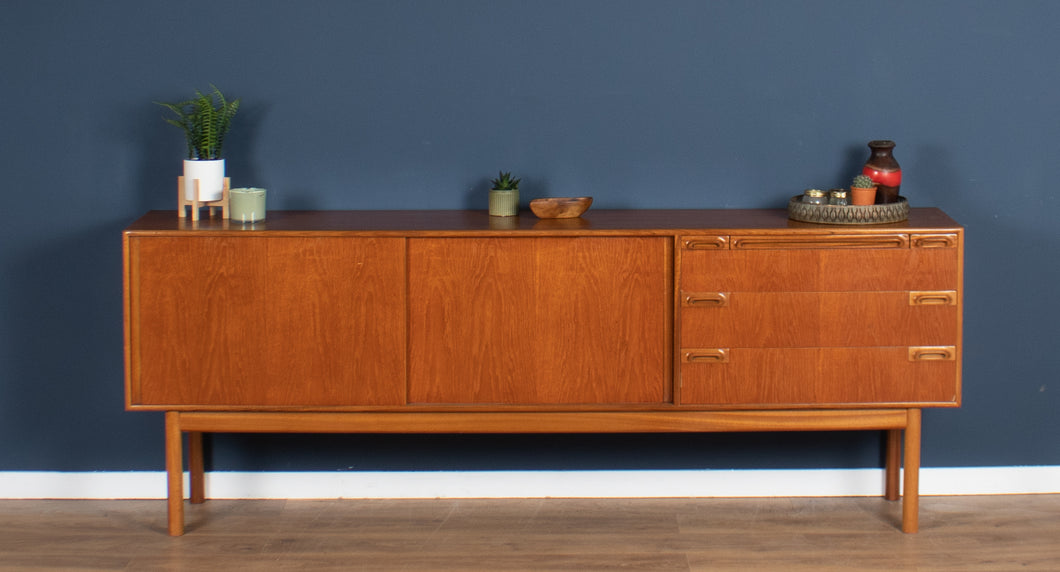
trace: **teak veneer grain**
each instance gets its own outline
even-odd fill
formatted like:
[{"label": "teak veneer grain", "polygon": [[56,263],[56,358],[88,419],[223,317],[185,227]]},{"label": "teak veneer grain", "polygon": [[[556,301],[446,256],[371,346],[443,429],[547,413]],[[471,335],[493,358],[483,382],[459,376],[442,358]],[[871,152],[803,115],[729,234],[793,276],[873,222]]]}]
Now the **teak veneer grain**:
[{"label": "teak veneer grain", "polygon": [[800,430],[887,430],[886,499],[898,499],[898,478],[904,479],[903,531],[916,532],[921,408],[960,406],[963,229],[938,209],[913,209],[906,222],[858,227],[820,226],[790,221],[783,210],[592,210],[579,219],[540,220],[528,214],[501,219],[476,211],[280,211],[253,225],[218,219],[191,221],[151,211],[124,231],[126,408],[165,411],[170,534],[183,533],[183,438],[188,435],[192,502],[203,502],[202,432],[370,432],[421,433],[648,432]]}]

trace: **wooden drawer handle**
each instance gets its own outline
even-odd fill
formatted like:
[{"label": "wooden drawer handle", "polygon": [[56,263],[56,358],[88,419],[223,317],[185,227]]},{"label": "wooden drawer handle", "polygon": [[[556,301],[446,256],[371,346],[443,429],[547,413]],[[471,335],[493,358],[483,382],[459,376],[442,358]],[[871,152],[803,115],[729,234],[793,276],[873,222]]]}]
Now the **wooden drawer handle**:
[{"label": "wooden drawer handle", "polygon": [[911,238],[913,248],[954,248],[957,244],[957,234],[914,234]]},{"label": "wooden drawer handle", "polygon": [[956,291],[914,291],[909,293],[909,305],[914,306],[941,305],[957,305],[957,295]]},{"label": "wooden drawer handle", "polygon": [[922,346],[918,347],[910,347],[908,355],[910,361],[951,361],[955,359],[956,352],[954,346]]},{"label": "wooden drawer handle", "polygon": [[756,250],[763,249],[767,250],[788,249],[846,249],[855,248],[878,249],[907,248],[909,244],[909,236],[904,234],[881,234],[877,235],[868,234],[864,235],[823,235],[758,236],[736,237],[732,238],[731,248],[741,250]]},{"label": "wooden drawer handle", "polygon": [[688,250],[719,250],[726,249],[728,245],[728,239],[724,236],[717,236],[713,237],[697,237],[684,240],[684,247]]},{"label": "wooden drawer handle", "polygon": [[709,349],[685,350],[683,353],[684,363],[726,363],[729,361],[728,350],[723,348]]},{"label": "wooden drawer handle", "polygon": [[724,307],[728,305],[728,294],[723,292],[712,292],[710,293],[689,293],[684,295],[684,305],[695,307]]}]

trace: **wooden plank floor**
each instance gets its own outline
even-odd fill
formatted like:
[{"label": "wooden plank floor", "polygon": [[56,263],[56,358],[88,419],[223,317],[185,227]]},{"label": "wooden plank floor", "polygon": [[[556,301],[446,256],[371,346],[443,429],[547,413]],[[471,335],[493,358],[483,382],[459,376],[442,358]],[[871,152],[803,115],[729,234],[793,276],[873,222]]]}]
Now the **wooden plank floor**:
[{"label": "wooden plank floor", "polygon": [[920,534],[900,533],[900,505],[875,498],[779,499],[630,499],[230,501],[215,500],[187,508],[187,535],[175,538],[166,536],[165,501],[64,501],[0,500],[0,570],[408,570],[413,571],[704,570],[952,570],[957,571],[1060,570],[1060,495],[922,497]]}]

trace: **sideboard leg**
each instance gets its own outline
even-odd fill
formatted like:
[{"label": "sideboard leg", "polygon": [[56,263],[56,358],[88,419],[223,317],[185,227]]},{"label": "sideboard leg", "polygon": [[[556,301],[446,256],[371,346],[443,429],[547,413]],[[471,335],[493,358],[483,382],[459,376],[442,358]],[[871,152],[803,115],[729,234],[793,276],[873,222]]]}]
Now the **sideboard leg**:
[{"label": "sideboard leg", "polygon": [[885,463],[885,499],[889,501],[895,501],[899,499],[900,492],[901,455],[902,433],[900,429],[886,430]]},{"label": "sideboard leg", "polygon": [[184,531],[182,434],[180,427],[179,411],[166,411],[165,416],[167,488],[168,527],[170,536],[181,536]]},{"label": "sideboard leg", "polygon": [[194,504],[199,504],[205,502],[204,479],[203,438],[202,432],[188,432],[188,462],[189,468],[190,502]]},{"label": "sideboard leg", "polygon": [[905,432],[904,452],[903,515],[902,529],[905,533],[916,533],[918,529],[919,485],[920,452],[921,440],[921,409],[909,409],[908,414],[908,420]]}]

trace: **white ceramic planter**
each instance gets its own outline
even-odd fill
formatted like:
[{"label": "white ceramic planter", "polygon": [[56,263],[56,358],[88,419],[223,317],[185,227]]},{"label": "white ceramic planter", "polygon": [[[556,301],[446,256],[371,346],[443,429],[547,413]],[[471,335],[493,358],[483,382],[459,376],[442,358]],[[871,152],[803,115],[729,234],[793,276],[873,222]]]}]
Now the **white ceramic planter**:
[{"label": "white ceramic planter", "polygon": [[265,219],[266,209],[266,189],[260,188],[235,188],[229,190],[229,204],[230,220],[241,222],[257,222]]},{"label": "white ceramic planter", "polygon": [[216,160],[184,160],[184,187],[185,199],[189,201],[195,200],[195,180],[199,179],[199,201],[214,201],[222,199],[225,173],[225,159]]}]

